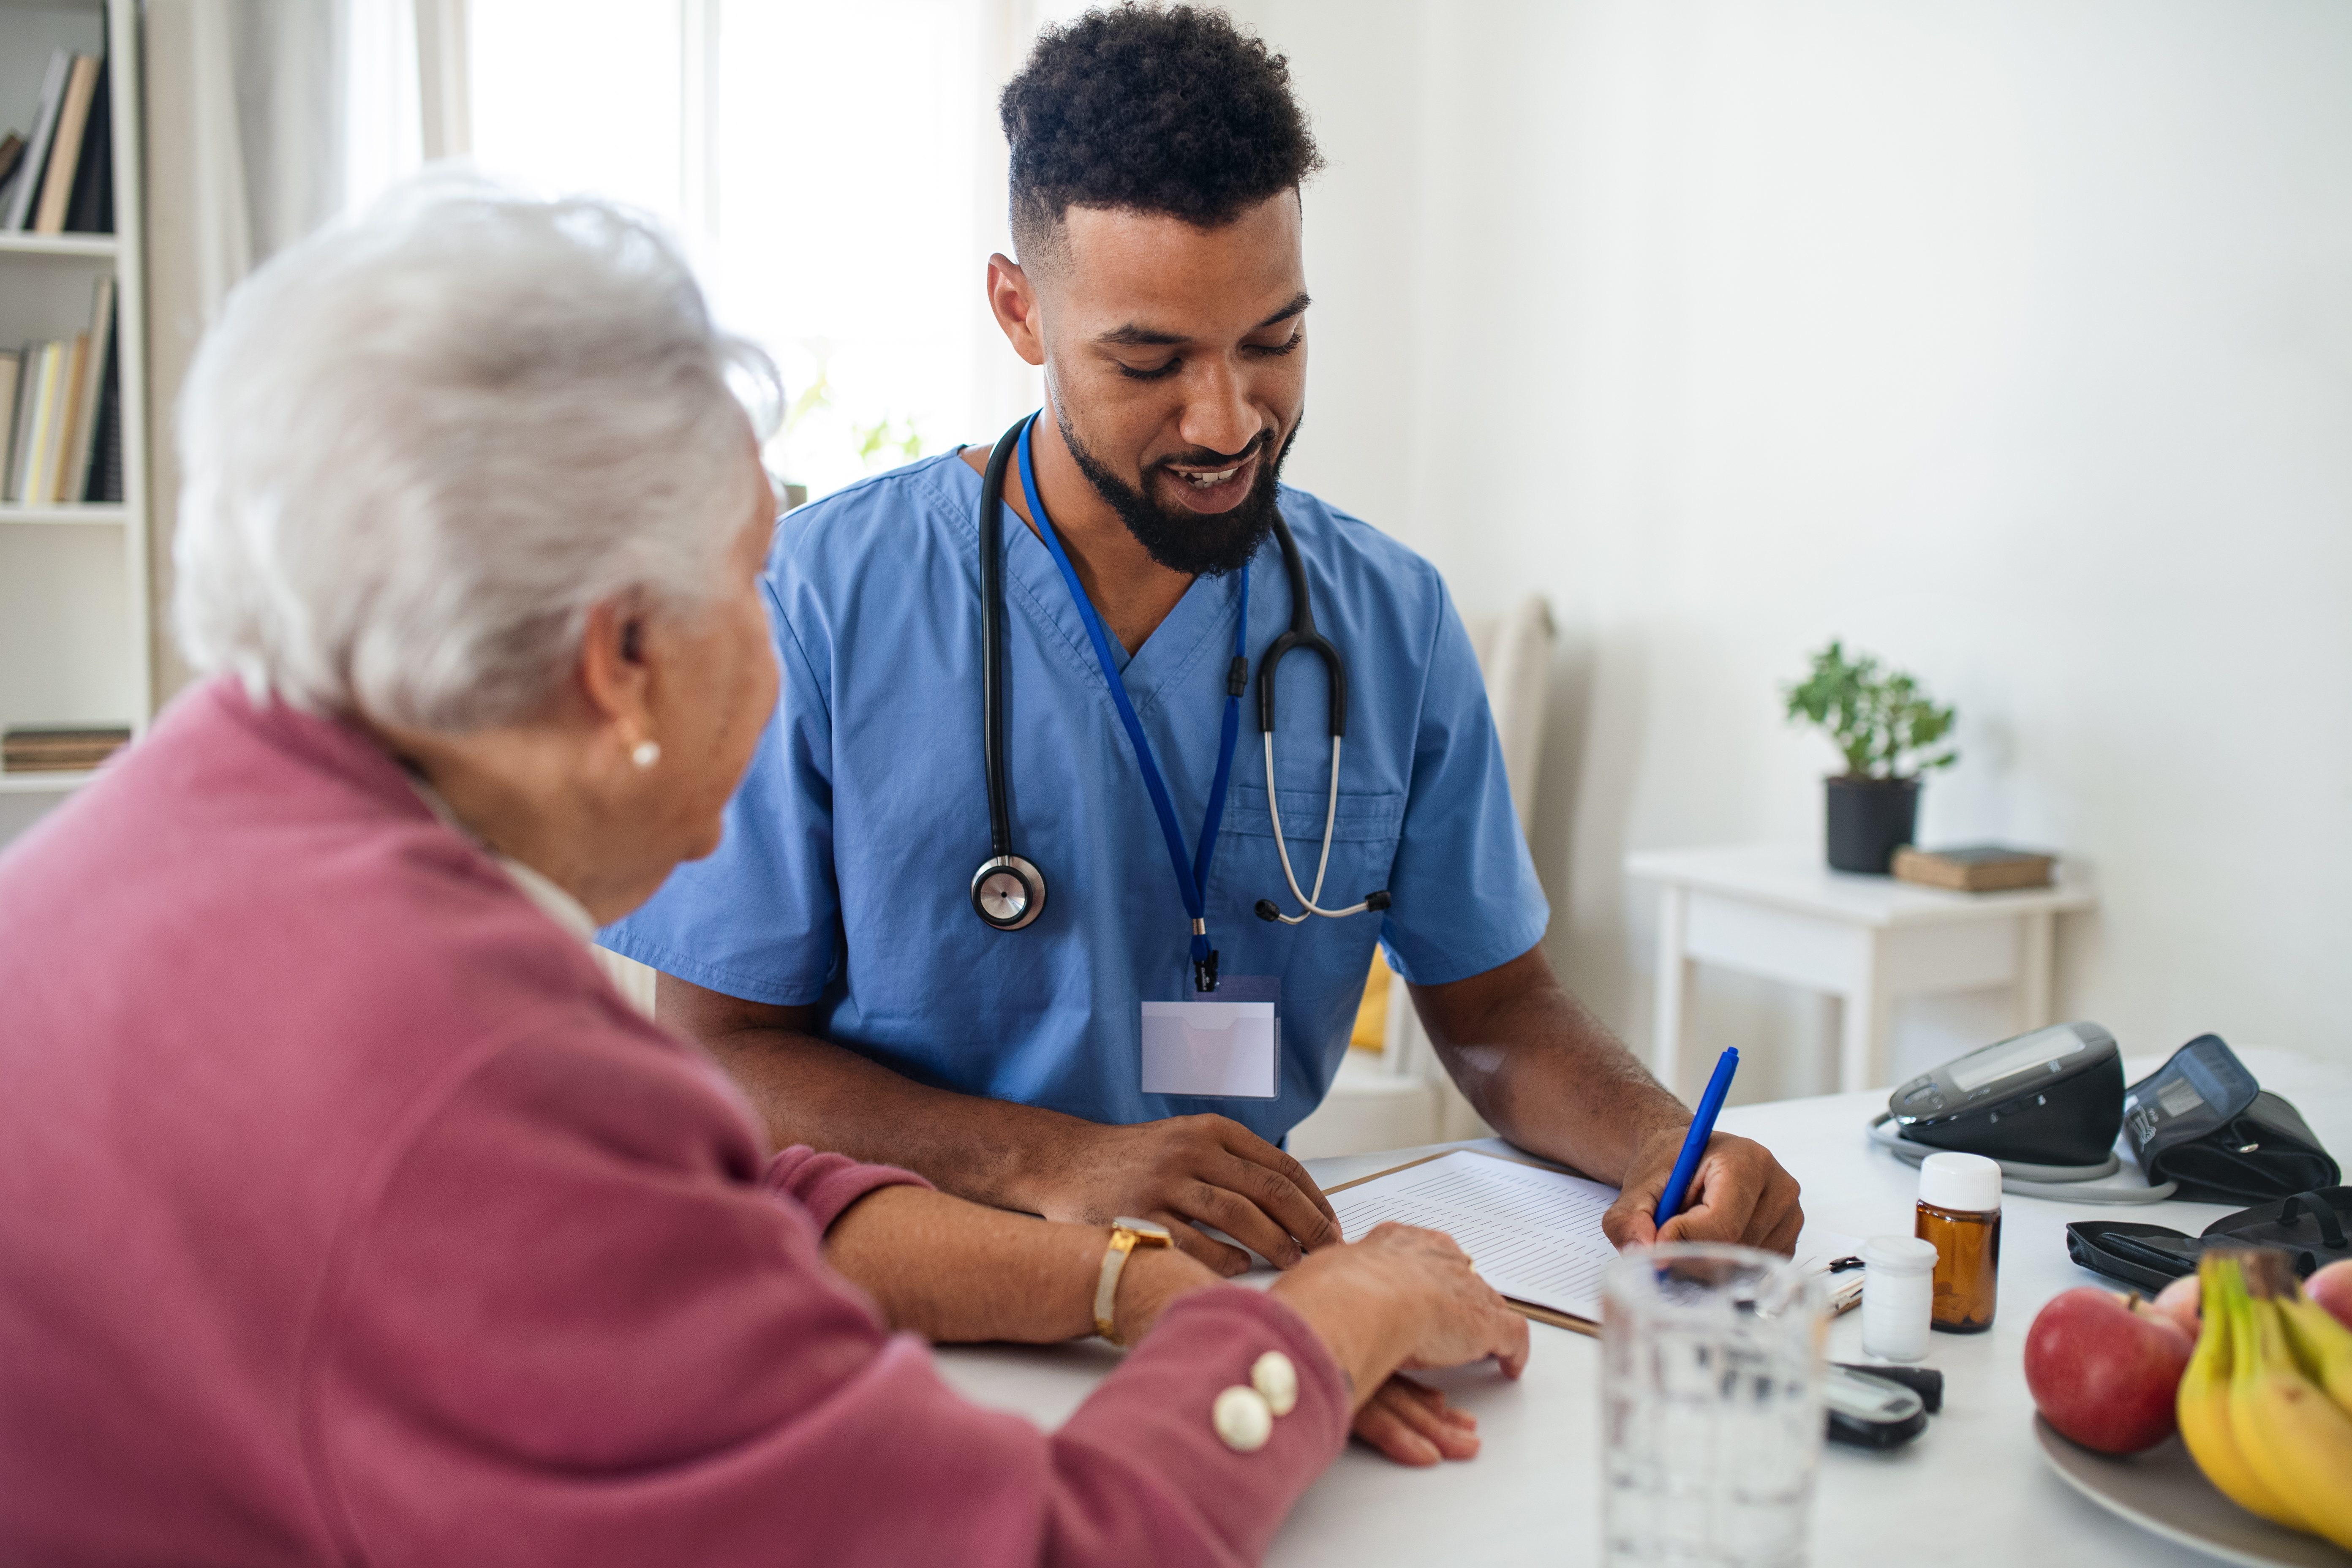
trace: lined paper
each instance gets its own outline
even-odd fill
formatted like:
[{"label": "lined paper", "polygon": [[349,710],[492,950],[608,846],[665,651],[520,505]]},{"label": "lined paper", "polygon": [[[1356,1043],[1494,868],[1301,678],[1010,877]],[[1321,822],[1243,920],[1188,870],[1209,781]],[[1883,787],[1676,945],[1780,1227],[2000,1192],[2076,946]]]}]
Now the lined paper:
[{"label": "lined paper", "polygon": [[1601,1217],[1618,1197],[1619,1188],[1469,1150],[1458,1150],[1328,1194],[1346,1239],[1357,1241],[1381,1222],[1393,1221],[1445,1232],[1470,1255],[1476,1272],[1503,1295],[1568,1315],[1598,1321],[1603,1271],[1618,1254],[1601,1233]]}]

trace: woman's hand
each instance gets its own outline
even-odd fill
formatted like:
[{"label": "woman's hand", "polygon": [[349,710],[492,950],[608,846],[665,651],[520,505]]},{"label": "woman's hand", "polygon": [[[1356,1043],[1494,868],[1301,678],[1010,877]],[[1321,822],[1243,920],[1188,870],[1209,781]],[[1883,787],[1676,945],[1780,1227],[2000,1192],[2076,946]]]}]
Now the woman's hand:
[{"label": "woman's hand", "polygon": [[1352,1433],[1395,1463],[1416,1467],[1431,1466],[1445,1459],[1464,1460],[1475,1457],[1481,1446],[1475,1416],[1451,1407],[1441,1392],[1399,1374],[1391,1376],[1355,1415]]},{"label": "woman's hand", "polygon": [[1132,1251],[1120,1277],[1114,1301],[1113,1319],[1121,1343],[1132,1346],[1150,1331],[1168,1306],[1182,1295],[1224,1283],[1222,1277],[1202,1262],[1173,1247],[1151,1247]]},{"label": "woman's hand", "polygon": [[[1468,1257],[1443,1233],[1391,1223],[1380,1226],[1360,1242],[1318,1250],[1271,1289],[1315,1328],[1353,1382],[1359,1415],[1382,1394],[1391,1374],[1401,1367],[1449,1367],[1493,1355],[1507,1376],[1518,1377],[1528,1354],[1528,1323],[1474,1272]],[[1368,1432],[1367,1437],[1388,1453],[1391,1447]],[[1403,1415],[1391,1397],[1387,1414]],[[1375,1416],[1374,1432],[1389,1430]]]},{"label": "woman's hand", "polygon": [[1447,1367],[1494,1355],[1507,1376],[1517,1379],[1524,1369],[1529,1348],[1528,1322],[1475,1272],[1471,1258],[1446,1234],[1390,1222],[1376,1227],[1360,1244],[1381,1268],[1396,1270],[1426,1295],[1417,1331],[1402,1364],[1408,1367]]}]

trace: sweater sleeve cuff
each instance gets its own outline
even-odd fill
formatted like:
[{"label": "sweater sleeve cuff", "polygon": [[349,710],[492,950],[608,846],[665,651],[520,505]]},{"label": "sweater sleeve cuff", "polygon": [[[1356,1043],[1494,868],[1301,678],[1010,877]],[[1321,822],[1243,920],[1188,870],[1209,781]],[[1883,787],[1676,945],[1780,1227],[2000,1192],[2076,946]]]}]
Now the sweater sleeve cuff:
[{"label": "sweater sleeve cuff", "polygon": [[793,1200],[807,1213],[821,1236],[848,1206],[869,1193],[888,1185],[908,1185],[930,1189],[932,1184],[919,1175],[896,1167],[861,1163],[837,1152],[822,1152],[802,1144],[780,1152],[770,1163],[761,1183],[764,1189]]},{"label": "sweater sleeve cuff", "polygon": [[[1283,1300],[1269,1291],[1237,1286],[1226,1289],[1195,1292],[1171,1304],[1154,1331],[1188,1308],[1215,1310],[1229,1335],[1238,1328],[1233,1314],[1247,1324],[1277,1336],[1271,1348],[1282,1348],[1290,1356],[1298,1377],[1300,1393],[1297,1414],[1308,1414],[1306,1425],[1316,1430],[1333,1454],[1344,1446],[1353,1420],[1355,1397],[1350,1381],[1318,1332]],[[1247,1330],[1243,1330],[1238,1342],[1247,1342]]]},{"label": "sweater sleeve cuff", "polygon": [[[1291,1506],[1345,1447],[1353,1409],[1345,1376],[1316,1331],[1285,1302],[1244,1286],[1226,1286],[1196,1291],[1179,1300],[1053,1439],[1063,1467],[1073,1473],[1090,1463],[1105,1469],[1091,1484],[1150,1494],[1177,1533],[1220,1542],[1219,1562],[1258,1563]],[[1233,1449],[1213,1430],[1213,1409],[1221,1390],[1249,1384],[1255,1360],[1273,1349],[1287,1354],[1297,1375],[1298,1399],[1289,1413],[1276,1419],[1268,1441],[1253,1452]]]}]

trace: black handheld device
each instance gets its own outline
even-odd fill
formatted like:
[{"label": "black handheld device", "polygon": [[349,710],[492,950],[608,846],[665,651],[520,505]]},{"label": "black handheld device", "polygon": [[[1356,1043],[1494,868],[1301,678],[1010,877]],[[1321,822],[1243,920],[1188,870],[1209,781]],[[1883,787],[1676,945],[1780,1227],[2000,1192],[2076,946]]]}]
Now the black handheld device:
[{"label": "black handheld device", "polygon": [[2114,1037],[2103,1026],[2084,1020],[2040,1029],[1979,1048],[1899,1086],[1889,1099],[1889,1111],[1904,1136],[1916,1143],[2046,1165],[2092,1165],[2109,1159],[2123,1123],[2125,1083],[2120,1054]]},{"label": "black handheld device", "polygon": [[1900,1446],[1919,1435],[1928,1423],[1925,1402],[1920,1393],[1877,1374],[1882,1369],[1855,1370],[1832,1363],[1824,1368],[1823,1394],[1829,1440],[1862,1447],[1886,1448]]},{"label": "black handheld device", "polygon": [[1932,1415],[1940,1412],[1945,1376],[1939,1369],[1915,1366],[1832,1363],[1842,1370],[1900,1384],[1919,1396],[1927,1414]]}]

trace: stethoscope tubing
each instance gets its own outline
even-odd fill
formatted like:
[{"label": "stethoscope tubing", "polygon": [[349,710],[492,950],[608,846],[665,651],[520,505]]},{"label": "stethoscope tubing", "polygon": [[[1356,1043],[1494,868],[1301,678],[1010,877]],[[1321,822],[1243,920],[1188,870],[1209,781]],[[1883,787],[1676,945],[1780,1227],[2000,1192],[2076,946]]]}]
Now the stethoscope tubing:
[{"label": "stethoscope tubing", "polygon": [[982,598],[983,743],[992,858],[1003,858],[1012,854],[1003,737],[1003,605],[1002,521],[1003,487],[1020,432],[1032,416],[1024,416],[992,448],[983,479],[980,526]]},{"label": "stethoscope tubing", "polygon": [[[1336,821],[1336,808],[1343,736],[1333,734],[1329,788],[1327,797],[1327,814],[1313,892],[1301,892],[1286,847],[1276,791],[1268,787],[1268,806],[1278,855],[1289,889],[1302,907],[1302,912],[1295,915],[1277,912],[1275,918],[1281,923],[1293,926],[1305,923],[1309,917],[1343,918],[1369,910],[1370,900],[1343,910],[1327,910],[1318,906],[1328,862]],[[1263,734],[1267,778],[1273,780],[1272,731],[1270,728]]]}]

